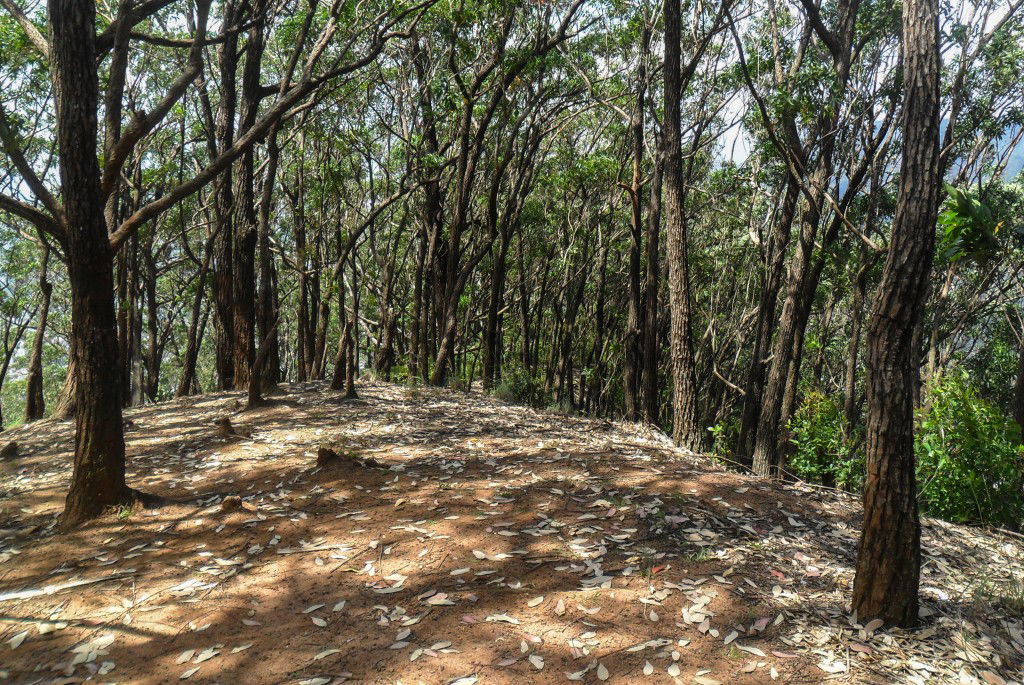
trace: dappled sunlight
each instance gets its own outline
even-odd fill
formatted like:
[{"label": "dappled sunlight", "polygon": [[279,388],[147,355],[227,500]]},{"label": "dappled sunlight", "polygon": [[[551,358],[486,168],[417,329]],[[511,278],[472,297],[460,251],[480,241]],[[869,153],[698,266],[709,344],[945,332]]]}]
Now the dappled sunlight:
[{"label": "dappled sunlight", "polygon": [[[959,659],[947,668],[1011,668],[1015,661],[1002,620],[994,639],[978,633],[967,646],[981,661],[957,657],[949,602],[924,594],[936,616],[922,637],[858,626],[846,610],[856,539],[857,506],[852,498],[809,488],[768,484],[679,452],[649,428],[529,410],[479,395],[370,383],[359,386],[359,400],[343,401],[317,384],[287,386],[260,410],[240,412],[237,393],[210,395],[129,411],[129,483],[169,500],[159,508],[117,512],[65,535],[53,531],[68,478],[69,423],[48,423],[13,432],[23,452],[5,478],[0,594],[49,586],[54,592],[0,603],[5,657],[3,668],[13,680],[95,675],[128,682],[421,682],[655,682],[819,682],[824,676],[914,675],[916,665],[890,657],[898,649],[927,658]],[[929,565],[942,568],[941,587],[952,588],[969,528],[929,525],[925,539]],[[346,454],[347,460],[317,468],[317,447],[323,442]],[[973,547],[977,556],[997,548],[1020,563],[1021,546],[993,538],[992,547]],[[214,423],[227,415],[242,435],[222,436]],[[90,584],[60,588],[79,579]]]}]

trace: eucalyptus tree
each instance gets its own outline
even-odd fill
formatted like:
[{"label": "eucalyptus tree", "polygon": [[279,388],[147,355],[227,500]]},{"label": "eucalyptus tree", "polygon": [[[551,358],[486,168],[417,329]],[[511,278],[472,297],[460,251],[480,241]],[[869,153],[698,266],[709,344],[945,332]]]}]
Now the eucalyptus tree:
[{"label": "eucalyptus tree", "polygon": [[934,250],[935,226],[942,190],[941,180],[939,95],[941,60],[939,51],[938,4],[937,0],[910,0],[903,5],[902,59],[904,86],[902,125],[903,149],[896,211],[888,254],[873,305],[868,335],[867,477],[864,496],[864,525],[861,537],[853,595],[853,607],[861,619],[878,618],[903,626],[913,625],[918,619],[918,587],[920,571],[920,528],[917,499],[913,431],[914,391],[917,369],[913,332],[919,322]]}]

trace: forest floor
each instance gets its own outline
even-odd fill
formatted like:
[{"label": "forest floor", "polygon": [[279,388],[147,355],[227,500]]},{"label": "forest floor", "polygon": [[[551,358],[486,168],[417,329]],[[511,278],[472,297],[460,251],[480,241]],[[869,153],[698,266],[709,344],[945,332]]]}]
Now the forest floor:
[{"label": "forest floor", "polygon": [[[54,531],[69,476],[71,422],[44,422],[5,433],[3,441],[17,440],[20,455],[0,463],[0,676],[8,682],[229,683],[559,683],[567,681],[625,683],[1013,682],[1024,678],[1024,538],[931,520],[924,521],[923,622],[914,632],[860,624],[847,612],[860,517],[857,499],[819,488],[770,484],[675,450],[663,435],[642,426],[536,411],[475,394],[367,383],[358,386],[359,400],[346,400],[316,384],[284,386],[265,409],[240,413],[241,393],[211,394],[127,411],[128,469],[132,486],[174,500],[161,508],[123,511],[63,535]],[[337,462],[317,468],[317,449],[326,442],[344,456]],[[243,435],[224,437],[214,423],[227,415]]]}]

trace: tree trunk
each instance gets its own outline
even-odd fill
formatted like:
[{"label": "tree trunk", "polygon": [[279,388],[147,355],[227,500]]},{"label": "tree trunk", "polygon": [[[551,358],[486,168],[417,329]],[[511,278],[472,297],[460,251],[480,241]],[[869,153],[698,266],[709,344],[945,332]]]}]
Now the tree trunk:
[{"label": "tree trunk", "polygon": [[867,473],[864,497],[864,522],[858,555],[852,605],[860,620],[875,618],[907,627],[917,622],[920,566],[920,529],[915,478],[913,397],[917,373],[917,350],[912,345],[914,329],[921,319],[924,295],[934,253],[935,227],[941,192],[941,176],[939,158],[939,95],[940,67],[937,0],[905,0],[902,10],[902,56],[904,80],[903,119],[903,155],[892,238],[873,308],[868,332],[866,449]]},{"label": "tree trunk", "polygon": [[[257,203],[255,192],[255,153],[251,147],[236,161],[235,193],[232,276],[233,375],[234,387],[239,389],[248,385],[250,370],[254,366],[257,299],[256,294]],[[245,64],[243,68],[239,112],[238,134],[243,135],[249,131],[257,119],[260,97],[260,76],[264,45],[264,27],[266,3],[262,1],[250,3],[253,17],[245,47]]]},{"label": "tree trunk", "polygon": [[62,526],[71,526],[99,515],[109,507],[127,504],[134,498],[125,481],[125,457],[118,364],[116,317],[114,303],[113,256],[105,223],[96,144],[98,91],[95,45],[96,12],[93,0],[51,0],[48,7],[51,32],[51,71],[55,94],[59,166],[68,235],[68,259],[72,296],[72,324],[71,357],[76,370],[76,427],[73,474],[61,522]]},{"label": "tree trunk", "polygon": [[257,331],[261,340],[266,339],[268,348],[267,358],[262,367],[263,385],[275,385],[281,380],[281,369],[280,346],[277,322],[279,317],[278,284],[277,271],[271,247],[270,212],[280,152],[277,142],[278,128],[276,125],[268,135],[267,152],[267,168],[260,202],[258,236],[257,246],[260,272],[257,306]]},{"label": "tree trunk", "polygon": [[52,285],[47,278],[47,273],[50,249],[44,242],[40,270],[39,285],[42,299],[38,316],[38,322],[30,358],[28,365],[25,416],[26,423],[42,419],[45,414],[45,403],[43,379],[43,356],[47,323],[52,290]]},{"label": "tree trunk", "polygon": [[775,329],[776,320],[775,316],[786,251],[796,211],[799,194],[799,183],[789,177],[777,225],[767,242],[764,273],[762,277],[754,346],[747,375],[740,430],[736,451],[741,461],[751,465],[755,445],[764,383],[768,365],[766,361]]},{"label": "tree trunk", "polygon": [[682,171],[681,127],[681,100],[682,94],[680,45],[681,37],[680,5],[674,2],[666,2],[664,6],[665,31],[664,38],[664,105],[664,188],[671,325],[670,347],[673,381],[673,439],[678,445],[695,452],[702,451],[704,441],[698,418],[696,376],[691,330],[691,298],[689,276],[685,195]]},{"label": "tree trunk", "polygon": [[483,359],[483,389],[488,390],[493,388],[495,381],[500,375],[500,311],[503,300],[507,268],[507,257],[511,233],[506,231],[502,233],[499,248],[492,265],[491,284],[485,324]]},{"label": "tree trunk", "polygon": [[661,200],[663,162],[659,159],[655,163],[655,168],[651,179],[647,225],[646,257],[647,257],[644,315],[641,337],[642,344],[641,383],[643,399],[643,418],[650,423],[657,424],[660,416],[659,367],[659,288],[661,276],[660,258]]},{"label": "tree trunk", "polygon": [[865,249],[861,249],[861,260],[853,282],[853,300],[850,313],[851,325],[848,344],[847,357],[844,373],[844,389],[843,408],[845,437],[849,441],[853,439],[860,419],[857,389],[857,373],[867,287],[867,277],[871,262],[866,260]]},{"label": "tree trunk", "polygon": [[156,263],[156,257],[153,253],[154,231],[150,231],[147,236],[142,257],[145,270],[143,276],[142,291],[145,298],[147,342],[143,362],[145,374],[143,387],[146,399],[151,403],[157,401],[159,393],[162,351],[157,295],[158,269]]},{"label": "tree trunk", "polygon": [[[60,392],[59,392],[53,413],[53,417],[62,420],[73,418],[76,412],[77,382],[76,360],[73,354],[69,352],[68,368],[65,373],[65,379]],[[120,382],[120,375],[117,381]]]},{"label": "tree trunk", "polygon": [[1022,434],[1022,438],[1024,438],[1024,339],[1020,344],[1018,369],[1015,386],[1013,412],[1013,418],[1021,428]]},{"label": "tree trunk", "polygon": [[[232,184],[232,169],[230,165],[214,179],[214,211],[217,236],[215,246],[212,284],[214,305],[215,341],[215,362],[219,389],[231,389],[235,388],[234,293],[234,233],[232,229],[232,210],[234,203]],[[219,67],[221,98],[217,109],[214,134],[218,153],[222,153],[232,145],[235,139],[236,87],[236,75],[238,59],[238,31],[229,31],[225,39],[217,48]],[[238,0],[227,0],[224,4],[223,26],[233,28],[239,17]]]}]

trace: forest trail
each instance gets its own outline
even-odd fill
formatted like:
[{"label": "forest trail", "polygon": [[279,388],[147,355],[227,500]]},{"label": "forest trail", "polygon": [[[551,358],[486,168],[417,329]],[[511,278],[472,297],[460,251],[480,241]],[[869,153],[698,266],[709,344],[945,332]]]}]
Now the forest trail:
[{"label": "forest trail", "polygon": [[[1023,678],[1024,635],[1019,608],[987,605],[978,598],[1005,582],[1024,588],[1024,544],[1018,538],[926,519],[921,603],[929,615],[916,632],[857,625],[847,612],[860,515],[856,499],[816,488],[770,484],[679,452],[660,434],[643,427],[510,406],[484,395],[365,382],[348,402],[319,384],[288,385],[259,411],[238,412],[242,393],[211,394],[128,411],[129,484],[176,500],[167,506],[106,517],[67,535],[53,532],[69,476],[70,422],[47,422],[3,434],[19,443],[19,456],[0,463],[0,675],[14,683],[94,681],[128,683],[431,683],[596,682],[627,683],[1009,682]],[[318,444],[328,442],[356,460],[316,467]],[[245,435],[223,437],[214,423],[228,414]]]}]

